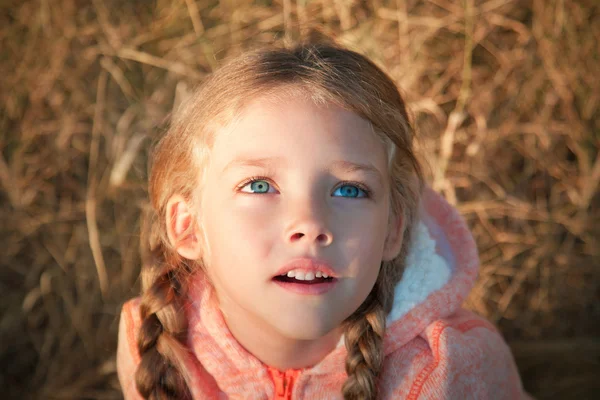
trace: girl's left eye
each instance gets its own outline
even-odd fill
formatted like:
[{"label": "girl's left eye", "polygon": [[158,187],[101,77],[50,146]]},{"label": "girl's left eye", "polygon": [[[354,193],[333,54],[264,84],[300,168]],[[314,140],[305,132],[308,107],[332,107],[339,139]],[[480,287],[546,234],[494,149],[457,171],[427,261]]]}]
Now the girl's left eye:
[{"label": "girl's left eye", "polygon": [[344,184],[335,190],[333,195],[336,196],[355,198],[361,198],[368,197],[369,193],[366,190],[362,189],[355,185],[348,184]]}]

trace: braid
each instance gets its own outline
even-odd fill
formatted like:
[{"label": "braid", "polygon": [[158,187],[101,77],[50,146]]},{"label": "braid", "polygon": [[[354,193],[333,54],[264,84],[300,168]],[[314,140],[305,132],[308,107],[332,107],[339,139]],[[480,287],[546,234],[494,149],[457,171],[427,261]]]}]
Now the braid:
[{"label": "braid", "polygon": [[138,337],[138,348],[141,360],[135,375],[137,389],[143,398],[152,400],[185,399],[191,398],[184,374],[183,361],[186,351],[184,343],[187,325],[185,317],[181,310],[182,285],[176,273],[182,266],[186,267],[185,263],[170,263],[166,261],[167,250],[161,240],[154,240],[154,246],[142,237],[143,245],[150,244],[151,250],[143,251],[145,257],[142,274],[143,293],[140,308],[140,313],[142,322]]},{"label": "braid", "polygon": [[355,313],[346,321],[345,342],[348,353],[346,360],[346,370],[348,378],[341,389],[345,400],[373,400],[377,398],[377,379],[383,365],[384,356],[383,351],[383,341],[387,314],[382,297],[380,279],[379,279],[367,298]]}]

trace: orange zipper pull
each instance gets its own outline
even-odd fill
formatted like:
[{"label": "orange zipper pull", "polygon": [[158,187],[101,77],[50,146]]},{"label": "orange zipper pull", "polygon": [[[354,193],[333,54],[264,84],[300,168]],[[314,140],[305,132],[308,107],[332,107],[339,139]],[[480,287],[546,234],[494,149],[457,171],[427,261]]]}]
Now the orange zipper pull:
[{"label": "orange zipper pull", "polygon": [[299,370],[289,370],[285,372],[283,380],[284,392],[284,397],[282,397],[286,400],[291,400],[292,398],[292,391],[296,380],[300,372]]},{"label": "orange zipper pull", "polygon": [[286,384],[285,375],[284,373],[274,368],[269,367],[268,371],[273,381],[275,388],[275,395],[274,400],[286,399],[285,398]]},{"label": "orange zipper pull", "polygon": [[287,375],[288,374],[284,373],[283,378],[283,393],[284,395],[287,394]]},{"label": "orange zipper pull", "polygon": [[300,370],[290,370],[282,372],[274,368],[269,367],[268,370],[274,383],[275,389],[275,395],[274,400],[292,400],[292,392],[295,381],[300,373]]}]

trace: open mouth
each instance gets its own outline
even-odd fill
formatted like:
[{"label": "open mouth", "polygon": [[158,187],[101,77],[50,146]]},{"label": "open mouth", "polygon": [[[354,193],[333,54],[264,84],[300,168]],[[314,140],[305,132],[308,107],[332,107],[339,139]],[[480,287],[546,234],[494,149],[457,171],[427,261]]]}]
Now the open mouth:
[{"label": "open mouth", "polygon": [[273,281],[282,288],[296,294],[305,295],[323,295],[331,290],[336,286],[338,279],[324,272],[320,271],[315,272],[311,271],[293,270],[286,273],[287,274],[278,275],[273,278]]},{"label": "open mouth", "polygon": [[319,296],[331,291],[337,286],[340,278],[328,263],[307,257],[293,260],[284,266],[271,280],[281,288],[291,293],[298,295],[308,295]]}]

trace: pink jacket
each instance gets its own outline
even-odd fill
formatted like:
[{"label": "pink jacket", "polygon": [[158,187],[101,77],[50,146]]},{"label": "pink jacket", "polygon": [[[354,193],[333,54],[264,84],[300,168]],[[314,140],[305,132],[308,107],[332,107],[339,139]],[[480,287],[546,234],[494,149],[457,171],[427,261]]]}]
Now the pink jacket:
[{"label": "pink jacket", "polygon": [[[422,200],[421,223],[417,226],[414,243],[408,257],[406,271],[397,286],[393,309],[388,318],[388,326],[384,343],[385,361],[380,381],[380,399],[525,399],[530,398],[523,390],[514,360],[509,348],[494,326],[484,319],[460,307],[476,280],[479,264],[477,250],[470,231],[456,210],[430,189],[426,189]],[[344,367],[346,352],[343,341],[317,365],[303,370],[278,371],[265,365],[244,349],[230,333],[216,304],[214,293],[200,274],[192,283],[186,310],[189,323],[188,344],[192,356],[187,362],[193,381],[190,389],[194,399],[341,399],[341,386],[347,377]],[[136,338],[140,323],[138,297],[124,304],[121,316],[117,362],[118,373],[125,399],[140,399],[134,380],[135,371],[140,360],[136,344]]]}]

